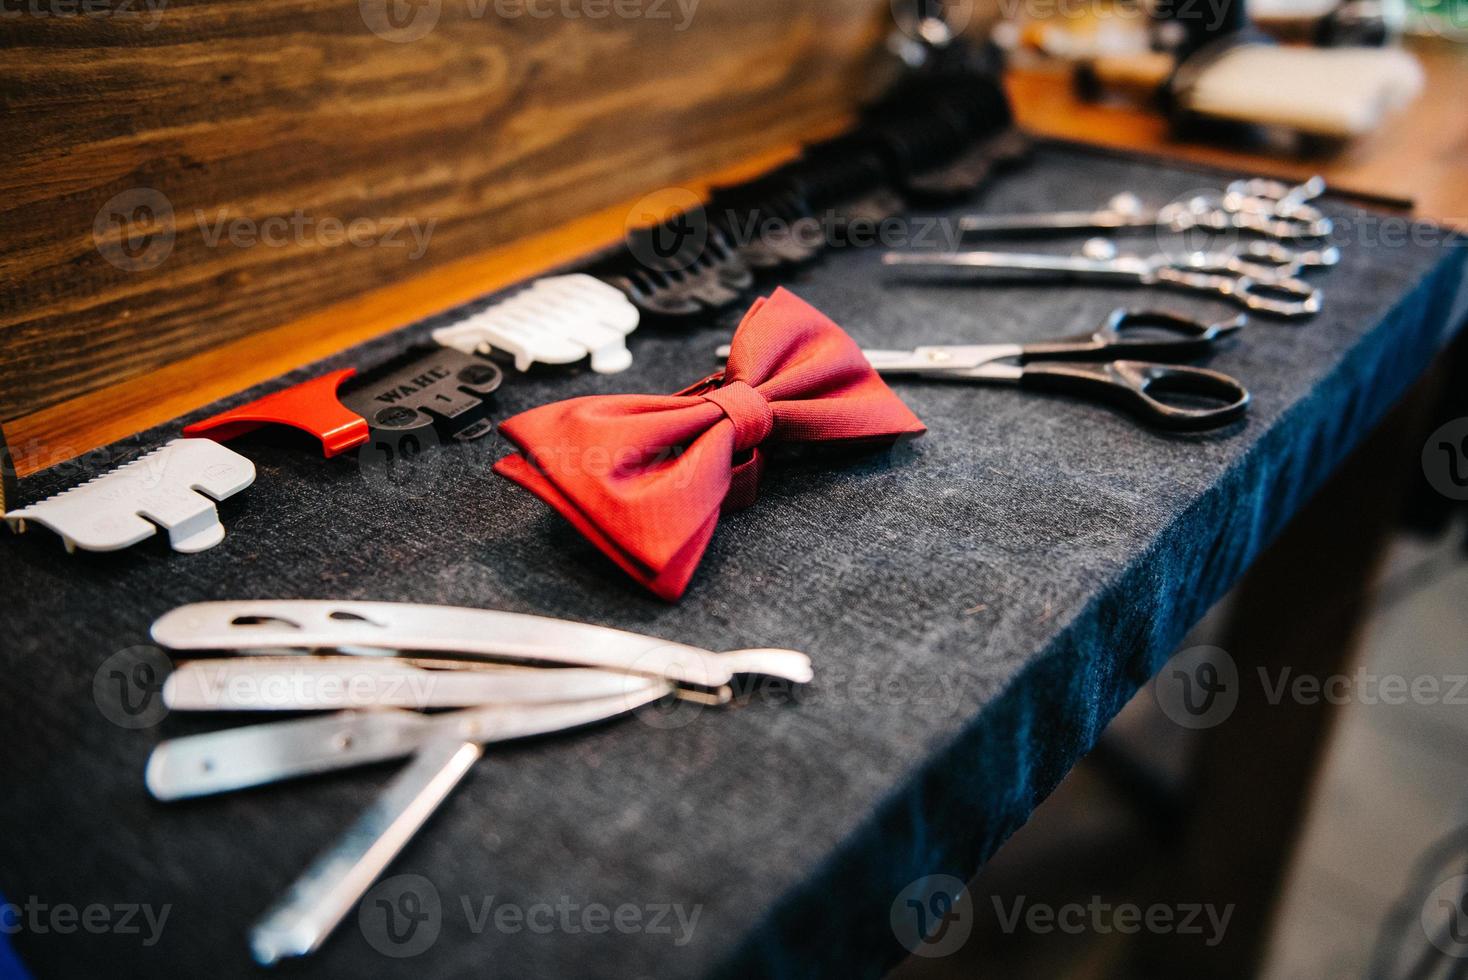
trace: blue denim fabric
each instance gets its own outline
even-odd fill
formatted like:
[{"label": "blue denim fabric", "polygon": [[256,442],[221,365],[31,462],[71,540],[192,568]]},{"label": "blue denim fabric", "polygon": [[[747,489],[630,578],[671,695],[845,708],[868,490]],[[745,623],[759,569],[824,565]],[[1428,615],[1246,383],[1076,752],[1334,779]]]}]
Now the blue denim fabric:
[{"label": "blue denim fabric", "polygon": [[[442,902],[438,941],[416,958],[395,959],[378,952],[354,915],[301,974],[383,976],[877,976],[903,952],[887,922],[892,902],[907,883],[935,871],[966,877],[1021,824],[1183,636],[1422,371],[1455,330],[1463,250],[1349,241],[1340,267],[1324,276],[1326,311],[1303,327],[1258,319],[1210,365],[1247,381],[1256,398],[1249,419],[1223,432],[1178,437],[1145,430],[1105,406],[1007,388],[925,381],[894,382],[930,433],[873,456],[786,452],[770,464],[756,506],[724,519],[684,600],[672,606],[645,594],[536,499],[488,472],[505,447],[494,438],[433,453],[402,487],[350,456],[326,461],[308,440],[262,431],[234,444],[258,463],[258,484],[220,506],[229,537],[198,556],[172,555],[157,541],[115,555],[68,555],[43,528],[4,543],[0,718],[5,770],[0,865],[8,888],[56,900],[172,903],[168,933],[150,950],[119,937],[17,937],[27,962],[46,976],[92,971],[251,975],[244,929],[391,778],[391,765],[173,806],[148,799],[143,765],[157,740],[235,721],[177,715],[141,732],[115,727],[94,706],[93,678],[109,655],[146,641],[149,622],[182,602],[241,597],[334,597],[439,602],[566,616],[722,649],[779,644],[808,651],[818,679],[797,697],[766,688],[729,710],[611,724],[576,735],[493,748],[392,870],[427,877]],[[1045,338],[1093,327],[1115,306],[1162,306],[1209,318],[1233,315],[1231,306],[1187,294],[1095,285],[894,285],[874,250],[839,249],[783,281],[869,347]],[[630,339],[637,363],[624,375],[512,373],[497,396],[501,413],[591,392],[672,391],[709,373],[737,312],[683,329],[646,326]],[[1213,184],[1217,177],[1072,150],[1044,149],[1031,167],[998,181],[980,204],[991,211],[1083,207],[1126,189],[1158,202]],[[502,904],[642,909],[639,931],[497,929],[494,911]],[[345,364],[368,366],[421,339],[443,320],[418,325],[228,401],[228,405]],[[645,928],[659,905],[701,910],[690,941]],[[79,480],[78,467],[64,467],[23,484],[26,501]],[[108,451],[109,460],[177,434],[171,424]],[[1349,231],[1371,226],[1363,211],[1327,202]]]}]

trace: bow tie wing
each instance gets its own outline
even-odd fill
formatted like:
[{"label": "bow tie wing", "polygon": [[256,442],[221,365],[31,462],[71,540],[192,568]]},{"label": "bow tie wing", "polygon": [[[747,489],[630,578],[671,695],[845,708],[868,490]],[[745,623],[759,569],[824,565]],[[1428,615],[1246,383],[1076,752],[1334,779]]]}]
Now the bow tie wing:
[{"label": "bow tie wing", "polygon": [[557,510],[614,561],[658,594],[673,598],[680,594],[709,540],[730,484],[735,433],[718,406],[699,398],[672,396],[590,396],[547,405],[520,414],[502,423],[501,430],[525,455],[507,457],[495,465],[496,472],[522,485]]},{"label": "bow tie wing", "polygon": [[724,384],[749,383],[769,404],[774,418],[771,438],[786,441],[880,440],[925,433],[925,427],[878,375],[854,340],[824,314],[782,287],[752,307],[733,337]]}]

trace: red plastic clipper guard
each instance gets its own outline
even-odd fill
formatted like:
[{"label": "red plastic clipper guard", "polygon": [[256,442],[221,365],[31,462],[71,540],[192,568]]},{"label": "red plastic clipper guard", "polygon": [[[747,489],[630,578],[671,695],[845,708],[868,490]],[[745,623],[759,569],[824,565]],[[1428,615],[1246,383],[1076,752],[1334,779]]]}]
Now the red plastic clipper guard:
[{"label": "red plastic clipper guard", "polygon": [[224,442],[267,424],[281,424],[308,432],[320,439],[327,459],[368,442],[370,437],[368,421],[342,405],[337,396],[339,385],[356,374],[356,368],[346,368],[315,378],[204,420],[189,425],[184,430],[185,436],[200,436]]}]

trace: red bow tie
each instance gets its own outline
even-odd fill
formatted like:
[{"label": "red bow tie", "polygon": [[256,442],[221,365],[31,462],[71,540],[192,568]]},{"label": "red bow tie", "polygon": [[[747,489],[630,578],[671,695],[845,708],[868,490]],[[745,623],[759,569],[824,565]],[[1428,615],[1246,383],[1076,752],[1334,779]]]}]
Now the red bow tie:
[{"label": "red bow tie", "polygon": [[707,546],[721,513],[751,505],[763,463],[758,446],[768,442],[888,441],[925,432],[923,425],[875,373],[855,342],[836,324],[792,293],[778,288],[770,298],[757,300],[736,330],[721,382],[717,376],[674,395],[619,395],[582,397],[531,409],[504,422],[500,430],[523,452],[500,460],[494,470],[535,493],[627,572],[659,596],[672,601],[682,595]]}]

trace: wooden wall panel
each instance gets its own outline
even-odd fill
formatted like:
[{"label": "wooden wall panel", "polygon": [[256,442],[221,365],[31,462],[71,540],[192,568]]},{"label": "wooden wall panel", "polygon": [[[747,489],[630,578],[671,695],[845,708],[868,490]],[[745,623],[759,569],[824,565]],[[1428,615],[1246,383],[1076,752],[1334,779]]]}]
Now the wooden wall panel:
[{"label": "wooden wall panel", "polygon": [[105,0],[26,0],[0,0],[0,418],[11,419],[302,316],[352,296],[486,250],[802,137],[848,111],[859,96],[865,61],[891,23],[886,0],[512,0]]}]

